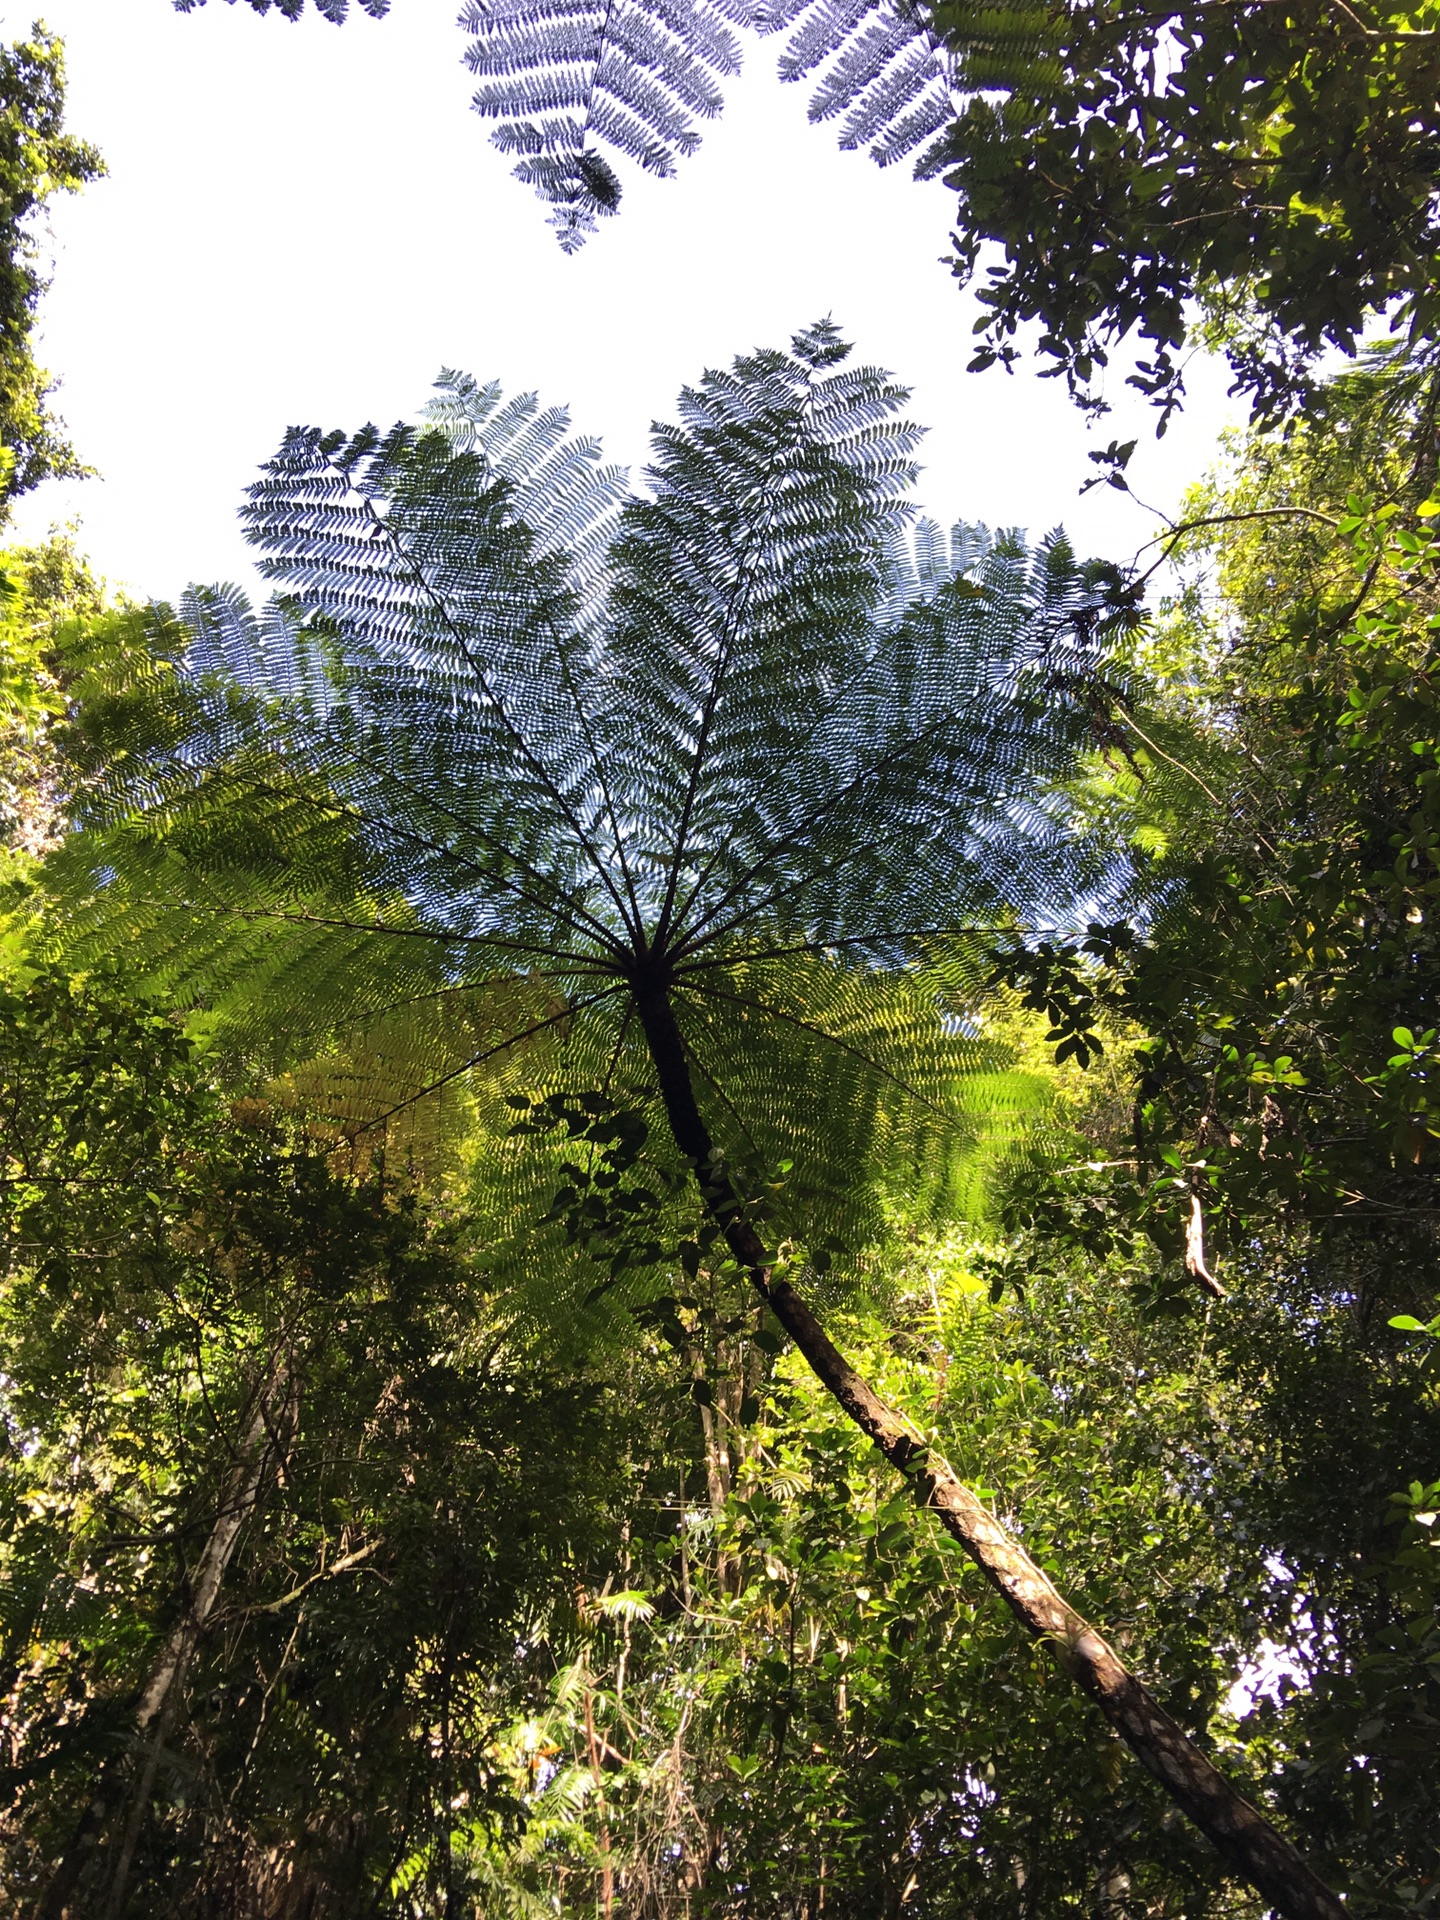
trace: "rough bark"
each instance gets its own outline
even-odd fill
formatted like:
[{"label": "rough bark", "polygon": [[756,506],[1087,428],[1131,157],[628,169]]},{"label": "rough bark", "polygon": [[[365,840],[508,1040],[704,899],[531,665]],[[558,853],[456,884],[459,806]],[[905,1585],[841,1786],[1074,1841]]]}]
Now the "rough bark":
[{"label": "rough bark", "polygon": [[637,1007],[676,1144],[693,1165],[705,1203],[733,1255],[821,1381],[846,1413],[909,1482],[919,1505],[929,1508],[978,1566],[1027,1630],[1048,1643],[1059,1661],[1176,1803],[1213,1844],[1229,1870],[1250,1884],[1286,1920],[1342,1920],[1347,1910],[1290,1843],[1218,1770],[981,1502],[925,1444],[911,1424],[881,1399],[840,1353],[804,1300],[786,1279],[774,1276],[753,1216],[727,1174],[699,1110],[684,1046],[664,980],[637,983]]}]

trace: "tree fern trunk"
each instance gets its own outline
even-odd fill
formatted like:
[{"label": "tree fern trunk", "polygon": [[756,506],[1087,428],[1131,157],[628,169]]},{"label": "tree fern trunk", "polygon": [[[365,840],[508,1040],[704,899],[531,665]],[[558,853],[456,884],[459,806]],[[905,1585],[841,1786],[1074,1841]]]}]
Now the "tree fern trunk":
[{"label": "tree fern trunk", "polygon": [[683,1042],[665,985],[638,985],[637,1007],[675,1141],[694,1167],[703,1198],[733,1254],[823,1384],[853,1421],[909,1480],[919,1505],[933,1509],[1030,1633],[1049,1642],[1059,1662],[1093,1700],[1150,1773],[1216,1848],[1225,1864],[1288,1920],[1343,1920],[1346,1910],[1288,1841],[1234,1788],[1170,1716],[943,1460],[930,1453],[908,1422],[881,1400],[838,1350],[805,1302],[786,1280],[772,1277],[762,1239],[716,1153],[696,1101]]}]

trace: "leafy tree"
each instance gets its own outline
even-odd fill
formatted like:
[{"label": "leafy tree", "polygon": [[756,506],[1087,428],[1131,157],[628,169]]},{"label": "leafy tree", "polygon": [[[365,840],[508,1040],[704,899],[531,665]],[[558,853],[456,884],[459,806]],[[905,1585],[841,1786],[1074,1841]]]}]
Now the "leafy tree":
[{"label": "leafy tree", "polygon": [[[531,1820],[517,1838],[483,1813],[455,1840],[465,1884],[502,1912],[501,1887],[587,1912],[609,1892],[623,1913],[814,1914],[864,1915],[1052,1914],[1095,1902],[1139,1912],[1240,1912],[1245,1895],[1222,1887],[1214,1857],[1104,1735],[1017,1625],[987,1606],[983,1583],[934,1521],[907,1525],[905,1492],[792,1353],[776,1362],[754,1424],[733,1433],[734,1480],[718,1503],[697,1479],[675,1414],[663,1415],[655,1381],[646,1485],[606,1602],[586,1609],[544,1706],[513,1726],[496,1752]],[[1098,1261],[900,1229],[836,1318],[886,1392],[1023,1523],[1037,1557],[1062,1559],[1093,1609],[1118,1620],[1164,1669],[1169,1705],[1208,1724],[1238,1772],[1275,1794],[1356,1907],[1420,1905],[1434,1870],[1434,1602],[1433,1487],[1392,1503],[1388,1490],[1435,1447],[1437,1404],[1425,1364],[1374,1317],[1361,1328],[1339,1275],[1321,1276],[1293,1244],[1269,1247],[1247,1267],[1243,1292],[1209,1315],[1153,1317],[1150,1286],[1160,1259]],[[703,1281],[676,1344],[689,1358],[702,1344],[711,1295]],[[986,1298],[1006,1253],[1019,1254],[1026,1285]]]},{"label": "leafy tree", "polygon": [[457,1795],[504,1818],[487,1756],[494,1725],[522,1707],[530,1680],[515,1643],[573,1612],[576,1574],[612,1536],[611,1491],[623,1491],[594,1384],[496,1362],[480,1286],[448,1235],[393,1176],[344,1177],[253,1102],[236,1112],[214,1083],[213,1060],[172,1021],[96,979],[83,986],[35,970],[0,995],[0,1566],[3,1570],[4,1782],[0,1845],[8,1894],[39,1914],[170,1911],[247,1913],[288,1896],[292,1911],[373,1911],[398,1853],[443,1837]]},{"label": "leafy tree", "polygon": [[[1322,415],[1286,436],[1248,436],[1229,475],[1196,495],[1191,534],[1209,546],[1219,600],[1188,592],[1152,645],[1170,673],[1168,733],[1118,712],[1133,758],[1102,784],[1145,817],[1163,879],[1159,908],[1136,928],[1094,927],[1091,940],[1017,952],[1005,970],[1052,1019],[1051,1040],[1089,1055],[1105,1039],[1134,1050],[1131,1118],[1057,1177],[1024,1175],[1013,1198],[1013,1217],[1088,1255],[1156,1243],[1172,1262],[1146,1284],[1152,1314],[1183,1313],[1198,1280],[1248,1332],[1230,1365],[1257,1380],[1268,1368],[1283,1430],[1301,1432],[1295,1408],[1324,1405],[1325,1421],[1302,1448],[1275,1435],[1277,1477],[1333,1486],[1353,1474],[1350,1504],[1372,1531],[1345,1552],[1302,1500],[1293,1504],[1291,1553],[1311,1566],[1311,1636],[1326,1656],[1288,1710],[1310,1753],[1286,1780],[1286,1800],[1331,1834],[1362,1836],[1354,1882],[1418,1900],[1434,1866],[1407,1833],[1411,1796],[1434,1792],[1423,1769],[1437,1628],[1430,1441],[1417,1433],[1384,1475],[1363,1446],[1381,1368],[1415,1363],[1403,1388],[1419,1421],[1434,1402],[1424,1346],[1440,1284],[1436,1237],[1434,1047],[1435,510],[1428,392],[1400,356],[1385,355],[1329,388]],[[1314,1344],[1304,1365],[1274,1367],[1275,1341],[1249,1292],[1285,1301],[1281,1320]],[[1387,1554],[1373,1536],[1386,1508],[1406,1532]],[[1357,1614],[1320,1626],[1348,1587]],[[1257,1485],[1251,1510],[1276,1508]]]},{"label": "leafy tree", "polygon": [[969,96],[949,131],[949,182],[960,194],[957,271],[973,274],[985,242],[1000,242],[1007,256],[979,297],[987,310],[976,365],[1015,359],[1017,330],[1036,321],[1040,347],[1081,391],[1105,365],[1109,344],[1134,332],[1152,348],[1132,381],[1171,408],[1180,401],[1191,302],[1201,302],[1247,391],[1266,409],[1287,409],[1310,390],[1305,370],[1326,350],[1353,353],[1367,325],[1382,312],[1418,343],[1433,329],[1436,54],[1430,9],[1225,7],[1088,4],[1013,9],[961,2],[937,7],[935,19],[955,52],[958,89]]},{"label": "leafy tree", "polygon": [[[874,369],[846,369],[847,349],[827,322],[684,393],[679,427],[656,429],[649,496],[627,499],[590,444],[565,442],[563,420],[451,376],[438,432],[293,433],[251,496],[249,531],[292,596],[257,619],[231,596],[196,599],[191,638],[111,702],[82,707],[98,769],[83,804],[91,829],[61,851],[75,922],[254,1039],[275,1020],[412,1060],[411,1104],[506,1057],[526,1129],[556,1120],[603,1151],[556,1195],[552,1211],[585,1234],[660,1202],[624,1178],[657,1120],[705,1215],[681,1261],[729,1260],[845,1409],[980,1565],[1025,1626],[1046,1641],[1233,1867],[1291,1916],[1340,1910],[1291,1847],[1225,1780],[977,1498],[843,1359],[794,1283],[804,1267],[822,1273],[847,1199],[900,1156],[922,1165],[962,1117],[963,1067],[980,1052],[948,1008],[973,984],[978,927],[1067,895],[1081,869],[1056,791],[1090,725],[1085,697],[1108,576],[1076,566],[1064,544],[951,551],[928,524],[903,539],[915,430],[893,419],[903,394]],[[658,1265],[666,1247],[623,1240],[611,1276]]]},{"label": "leafy tree", "polygon": [[65,635],[73,625],[92,629],[105,604],[105,593],[67,535],[53,535],[43,545],[0,551],[0,843],[10,885],[23,881],[37,859],[55,839],[58,827],[59,771],[52,748],[53,729],[65,710]]},{"label": "leafy tree", "polygon": [[53,194],[77,190],[104,172],[97,150],[63,131],[64,70],[61,43],[37,23],[30,38],[0,49],[0,449],[0,520],[13,499],[48,477],[85,472],[47,408],[50,378],[33,360],[32,337],[38,304],[45,287],[34,226]]},{"label": "leafy tree", "polygon": [[[551,1377],[496,1332],[479,1273],[390,1188],[341,1182],[246,1102],[238,1129],[206,1063],[170,1020],[45,975],[2,1001],[7,1187],[0,1331],[9,1454],[2,1501],[8,1636],[6,1886],[23,1897],[128,1734],[138,1686],[186,1618],[176,1583],[214,1534],[244,1382],[283,1317],[299,1393],[276,1467],[238,1532],[207,1632],[197,1633],[134,1858],[131,1912],[415,1915],[596,1910],[749,1913],[839,1912],[1065,1911],[1075,1898],[1228,1912],[1214,1859],[1088,1717],[932,1520],[905,1525],[906,1492],[792,1356],[780,1361],[747,1428],[731,1431],[732,1483],[715,1498],[696,1465],[702,1415],[657,1336],[629,1345],[618,1379]],[[1389,1527],[1384,1488],[1432,1442],[1434,1409],[1415,1362],[1382,1328],[1357,1348],[1349,1305],[1257,1268],[1229,1323],[1152,1322],[1132,1271],[1033,1258],[1025,1295],[985,1301],[988,1256],[904,1232],[841,1318],[889,1394],[1017,1515],[1041,1558],[1064,1558],[1090,1603],[1162,1654],[1173,1709],[1205,1719],[1235,1672],[1276,1642],[1297,1690],[1219,1728],[1235,1767],[1278,1788],[1296,1825],[1362,1897],[1429,1871],[1428,1643],[1410,1638],[1435,1576],[1425,1519]],[[734,1358],[710,1313],[728,1288],[707,1269],[695,1308],[675,1304],[681,1349],[723,1404]]]},{"label": "leafy tree", "polygon": [[[1338,1259],[1357,1258],[1382,1296],[1394,1291],[1389,1264],[1410,1276],[1396,1307],[1426,1311],[1436,1283],[1431,1046],[1438,1021],[1433,930],[1436,752],[1431,685],[1436,624],[1434,506],[1422,498],[1433,476],[1433,449],[1412,447],[1429,407],[1409,368],[1381,360],[1330,390],[1324,417],[1280,439],[1257,434],[1244,445],[1232,481],[1195,497],[1192,535],[1212,545],[1221,597],[1214,609],[1189,595],[1156,645],[1177,667],[1167,697],[1170,733],[1116,708],[1116,726],[1133,755],[1108,784],[1160,825],[1160,907],[1136,930],[1095,929],[1089,956],[1054,945],[1015,957],[1008,970],[1051,1015],[1060,1042],[1087,1052],[1106,1008],[1143,1032],[1128,1160],[1108,1172],[1103,1198],[1092,1175],[1076,1175],[1051,1224],[1087,1216],[1101,1245],[1112,1224],[1140,1219],[1173,1250],[1203,1210],[1216,1252],[1307,1223]],[[1384,505],[1354,490],[1366,481],[1389,483]]]}]

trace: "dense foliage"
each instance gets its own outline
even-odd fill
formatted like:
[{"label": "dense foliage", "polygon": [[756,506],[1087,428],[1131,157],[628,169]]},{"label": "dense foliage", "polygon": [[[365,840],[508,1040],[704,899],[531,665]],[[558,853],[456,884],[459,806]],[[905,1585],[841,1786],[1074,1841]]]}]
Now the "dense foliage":
[{"label": "dense foliage", "polygon": [[613,1429],[594,1417],[602,1389],[497,1361],[484,1330],[483,1293],[408,1190],[377,1171],[346,1180],[257,1106],[233,1112],[198,1049],[172,1021],[100,984],[81,990],[43,972],[0,1002],[3,1166],[4,1576],[7,1898],[23,1911],[42,1886],[41,1911],[120,1909],[129,1882],[182,1895],[192,1912],[244,1911],[283,1884],[299,1908],[317,1883],[338,1912],[378,1897],[401,1854],[432,1841],[457,1794],[479,1808],[508,1805],[486,1753],[495,1727],[525,1702],[527,1678],[516,1640],[573,1611],[576,1571],[611,1533]]},{"label": "dense foliage", "polygon": [[[1215,1322],[1249,1314],[1257,1276],[1290,1292],[1285,1315],[1316,1347],[1278,1392],[1326,1408],[1312,1467],[1325,1504],[1348,1478],[1354,1510],[1378,1522],[1387,1490],[1398,1516],[1420,1515],[1389,1570],[1374,1545],[1353,1550],[1372,1593],[1391,1603],[1362,1638],[1332,1625],[1312,1629],[1330,1668],[1290,1705],[1317,1743],[1314,1767],[1294,1780],[1297,1799],[1344,1831],[1377,1836],[1370,1877],[1406,1874],[1407,1898],[1424,1903],[1434,1864],[1404,1838],[1412,1792],[1423,1802],[1436,1791],[1415,1757],[1433,1751],[1435,1442],[1416,1436],[1411,1468],[1388,1490],[1369,1478],[1364,1424],[1374,1417],[1370,1387],[1323,1383],[1335,1359],[1391,1349],[1416,1371],[1410,1406],[1431,1404],[1437,1278],[1434,1048],[1435,514],[1427,393],[1402,360],[1384,355],[1331,387],[1324,416],[1284,440],[1251,438],[1228,477],[1195,497],[1195,517],[1223,597],[1214,609],[1192,588],[1150,643],[1187,743],[1116,706],[1118,752],[1096,805],[1138,802],[1158,878],[1143,926],[1096,926],[1089,941],[1016,950],[1000,969],[1050,1021],[1057,1049],[1084,1058],[1118,1042],[1135,1060],[1128,1126],[1117,1113],[1106,1144],[1060,1172],[1021,1170],[1008,1201],[1011,1218],[1072,1258],[1171,1259],[1142,1285],[1150,1314],[1182,1313],[1200,1285],[1221,1301]],[[1330,1590],[1348,1584],[1339,1559],[1316,1573]],[[1346,1338],[1327,1355],[1326,1315]],[[1365,1732],[1339,1730],[1363,1710]]]},{"label": "dense foliage", "polygon": [[[402,1182],[346,1178],[278,1130],[272,1113],[217,1098],[212,1065],[173,1023],[99,985],[80,992],[44,972],[4,999],[7,1709],[9,1825],[0,1830],[11,1902],[69,1866],[85,1912],[101,1910],[114,1852],[86,1849],[82,1808],[108,1786],[113,1820],[144,1798],[126,1910],[201,1915],[583,1911],[799,1914],[897,1912],[1059,1912],[1097,1898],[1123,1912],[1236,1912],[1202,1843],[1156,1807],[1157,1789],[1053,1676],[938,1527],[916,1528],[881,1462],[796,1365],[731,1327],[727,1283],[707,1271],[626,1358],[558,1374],[496,1321],[484,1248],[429,1219]],[[897,1225],[894,1243],[839,1312],[877,1378],[1067,1573],[1166,1681],[1173,1710],[1214,1734],[1354,1891],[1413,1904],[1432,1875],[1435,1551],[1422,1487],[1397,1500],[1410,1460],[1435,1453],[1440,1410],[1424,1358],[1289,1252],[1251,1269],[1223,1317],[1153,1319],[1143,1270],[1027,1250],[1025,1291],[990,1299],[995,1253]],[[195,1572],[221,1519],[256,1382],[278,1376],[285,1378],[246,1518],[148,1778],[122,1767],[138,1697],[195,1602]]]},{"label": "dense foliage", "polygon": [[[1153,815],[1155,901],[1143,932],[1096,926],[1088,943],[1017,954],[1006,970],[1051,1017],[1061,1046],[1087,1053],[1099,1044],[1093,1022],[1106,1011],[1144,1031],[1128,1161],[1113,1171],[1110,1206],[1140,1210],[1177,1239],[1186,1203],[1197,1199],[1230,1245],[1290,1219],[1311,1222],[1333,1247],[1368,1244],[1410,1274],[1422,1299],[1431,1284],[1436,1214],[1432,1048],[1434,1042],[1437,752],[1433,682],[1436,635],[1433,454],[1417,469],[1394,433],[1387,500],[1354,489],[1387,474],[1370,456],[1376,419],[1417,396],[1408,368],[1383,360],[1332,390],[1326,430],[1254,442],[1234,482],[1195,499],[1197,531],[1217,560],[1228,628],[1215,629],[1193,594],[1176,606],[1157,654],[1191,663],[1169,683],[1167,737],[1116,702],[1116,729],[1132,756],[1111,784]],[[1086,1213],[1103,1241],[1101,1213]]]},{"label": "dense foliage", "polygon": [[1037,321],[1039,348],[1084,392],[1105,366],[1108,344],[1135,332],[1150,348],[1134,382],[1173,407],[1183,391],[1182,351],[1193,338],[1192,304],[1199,301],[1231,354],[1241,385],[1267,408],[1288,408],[1307,387],[1305,372],[1326,348],[1353,352],[1373,316],[1384,312],[1421,344],[1432,336],[1437,153],[1435,16],[1428,7],[1133,6],[1122,0],[1019,8],[942,2],[934,17],[955,51],[957,88],[968,96],[948,132],[948,181],[959,193],[957,269],[969,277],[989,240],[1004,246],[1005,264],[989,269],[979,364],[1015,357],[1018,329]]},{"label": "dense foliage", "polygon": [[96,150],[63,130],[64,68],[59,40],[37,24],[29,38],[0,48],[0,450],[0,520],[12,498],[32,489],[48,476],[83,472],[46,405],[51,377],[33,361],[32,340],[38,303],[46,285],[36,225],[49,200],[58,192],[75,191],[104,171]]},{"label": "dense foliage", "polygon": [[[746,25],[788,34],[782,73],[816,80],[815,118],[959,187],[961,271],[997,240],[979,358],[1008,358],[1028,322],[1081,398],[1119,337],[1152,343],[1139,383],[1171,407],[1193,300],[1282,434],[1252,430],[1158,548],[1191,572],[1147,615],[1151,578],[915,516],[905,393],[821,325],[702,377],[635,487],[556,411],[450,373],[419,427],[292,433],[251,494],[245,523],[280,598],[193,589],[176,609],[109,603],[67,540],[4,555],[0,684],[0,1913],[30,1920],[703,1920],[1211,1919],[1429,1915],[1440,1887],[1440,1460],[1436,902],[1440,889],[1436,427],[1430,356],[1434,88],[1429,16],[1200,9],[583,5],[466,7],[478,104],[573,248],[620,197],[609,154],[667,174],[717,110]],[[97,163],[61,133],[59,48],[39,31],[10,57],[17,179],[9,244],[24,354],[38,290],[28,222]],[[1384,309],[1411,332],[1316,390],[1309,365]],[[31,440],[14,484],[64,462],[22,352]]]}]

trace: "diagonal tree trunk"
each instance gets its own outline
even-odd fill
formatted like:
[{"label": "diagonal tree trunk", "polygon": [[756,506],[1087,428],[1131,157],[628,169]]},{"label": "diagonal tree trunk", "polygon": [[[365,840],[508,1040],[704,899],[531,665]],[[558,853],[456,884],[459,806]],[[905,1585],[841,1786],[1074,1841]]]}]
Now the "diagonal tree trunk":
[{"label": "diagonal tree trunk", "polygon": [[70,1844],[53,1872],[36,1908],[36,1920],[80,1920],[81,1887],[123,1808],[124,1814],[102,1902],[86,1910],[112,1920],[121,1912],[161,1753],[178,1715],[189,1665],[219,1601],[222,1583],[245,1524],[263,1496],[269,1470],[283,1450],[295,1420],[289,1370],[279,1362],[255,1388],[222,1490],[218,1512],[189,1580],[187,1604],[155,1660],[135,1710],[135,1739],[128,1762],[107,1770],[82,1813]]},{"label": "diagonal tree trunk", "polygon": [[1085,1620],[942,1459],[930,1453],[908,1422],[879,1398],[834,1345],[804,1300],[785,1279],[773,1277],[762,1239],[722,1164],[698,1107],[686,1054],[665,980],[636,982],[636,1005],[676,1144],[692,1164],[705,1203],[737,1261],[835,1400],[911,1484],[918,1504],[929,1508],[980,1568],[1027,1630],[1048,1642],[1060,1662],[1180,1808],[1212,1842],[1228,1869],[1248,1882],[1287,1920],[1344,1920],[1346,1909],[1293,1847],[1235,1788],[1162,1708],[1097,1631]]}]

